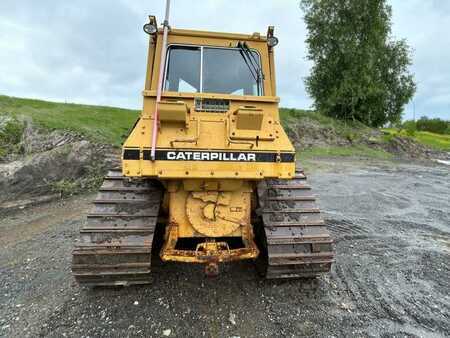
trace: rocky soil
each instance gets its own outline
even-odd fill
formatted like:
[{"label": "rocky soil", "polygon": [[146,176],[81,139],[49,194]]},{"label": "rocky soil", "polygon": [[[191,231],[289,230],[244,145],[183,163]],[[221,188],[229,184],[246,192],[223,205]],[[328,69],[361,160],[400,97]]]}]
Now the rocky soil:
[{"label": "rocky soil", "polygon": [[0,116],[0,136],[5,136],[0,143],[6,150],[0,158],[0,209],[0,213],[10,210],[24,207],[33,204],[51,200],[66,195],[95,188],[107,168],[118,165],[118,150],[111,147],[92,143],[81,136],[70,132],[57,130],[53,131],[44,130],[37,127],[30,120],[22,121],[15,120],[7,116]]},{"label": "rocky soil", "polygon": [[402,158],[406,158],[423,160],[427,160],[432,159],[432,160],[441,159],[443,160],[450,159],[449,153],[441,151],[434,150],[407,137],[401,137],[395,136],[386,143],[372,142],[372,144],[369,140],[369,145],[376,148],[385,150],[393,154]]},{"label": "rocky soil", "polygon": [[222,266],[222,275],[214,279],[204,278],[201,267],[181,264],[162,264],[154,257],[154,281],[152,286],[120,288],[82,288],[75,283],[70,273],[71,247],[89,209],[90,195],[27,208],[0,218],[0,336],[9,337],[297,337],[446,337],[450,331],[450,178],[448,167],[385,162],[321,161],[315,164],[322,169],[309,176],[336,244],[337,260],[330,274],[320,278],[316,289],[301,281],[283,282],[267,282],[257,277],[251,261]]},{"label": "rocky soil", "polygon": [[297,149],[301,150],[316,147],[334,147],[362,145],[375,149],[387,151],[398,158],[422,160],[435,159],[450,159],[449,154],[445,152],[434,150],[413,140],[412,138],[395,136],[391,138],[387,141],[383,140],[383,132],[379,130],[366,128],[366,129],[349,129],[344,132],[331,125],[324,125],[313,119],[303,117],[291,122],[287,129],[289,137],[295,145]]}]

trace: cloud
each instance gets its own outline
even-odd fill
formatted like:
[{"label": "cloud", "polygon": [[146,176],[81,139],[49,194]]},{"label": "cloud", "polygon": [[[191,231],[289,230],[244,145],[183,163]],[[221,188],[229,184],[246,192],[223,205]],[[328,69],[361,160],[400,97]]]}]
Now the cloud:
[{"label": "cloud", "polygon": [[416,95],[405,111],[405,118],[412,118],[415,109],[416,117],[426,115],[430,117],[438,117],[450,119],[450,101],[445,99],[450,97],[450,63],[446,61],[450,59],[450,36],[447,32],[450,27],[450,2],[438,0],[425,1],[417,0],[392,0],[393,12],[393,34],[398,38],[406,38],[413,50],[413,62],[412,69],[418,86]]},{"label": "cloud", "polygon": [[[139,108],[142,100],[140,95],[144,82],[146,59],[147,37],[141,30],[148,14],[156,14],[160,23],[163,19],[165,2],[161,0],[75,1],[33,0],[1,0],[0,5],[0,93],[10,95],[86,103]],[[306,59],[306,31],[298,1],[290,0],[257,1],[217,0],[172,0],[171,24],[179,28],[250,33],[257,31],[264,33],[268,25],[275,25],[280,42],[276,49],[277,85],[283,106],[305,108],[311,107],[312,102],[305,92],[303,80],[309,73],[310,65]],[[391,0],[394,13],[393,34],[399,38],[406,38],[415,50],[413,67],[419,87],[415,100],[416,111],[433,116],[449,117],[450,75],[450,38],[445,29],[450,21],[450,5],[443,1]],[[407,118],[412,115],[412,104],[406,108]]]}]

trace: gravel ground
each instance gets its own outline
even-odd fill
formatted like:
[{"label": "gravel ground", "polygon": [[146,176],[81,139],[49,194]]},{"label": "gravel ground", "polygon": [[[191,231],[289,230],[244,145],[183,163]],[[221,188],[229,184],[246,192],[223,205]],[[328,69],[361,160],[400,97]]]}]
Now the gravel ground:
[{"label": "gravel ground", "polygon": [[71,248],[93,196],[83,196],[60,202],[26,209],[0,219],[0,336],[9,337],[149,337],[153,336],[216,337],[281,337],[300,336],[333,337],[442,337],[450,333],[450,170],[444,166],[426,166],[402,163],[357,162],[328,160],[315,163],[320,169],[309,176],[336,242],[337,260],[331,273],[319,279],[316,288],[301,282],[267,282],[258,278],[251,263],[244,262],[223,266],[221,275],[214,279],[205,279],[200,266],[154,263],[154,285],[145,287],[80,289],[70,275]]}]

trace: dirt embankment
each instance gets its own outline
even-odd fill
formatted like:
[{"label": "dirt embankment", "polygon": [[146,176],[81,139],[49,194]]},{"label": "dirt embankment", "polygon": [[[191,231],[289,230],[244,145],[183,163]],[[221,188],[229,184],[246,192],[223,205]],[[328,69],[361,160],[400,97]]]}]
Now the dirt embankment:
[{"label": "dirt embankment", "polygon": [[106,168],[117,165],[118,151],[110,146],[95,144],[74,133],[58,130],[50,131],[39,128],[29,120],[20,120],[3,114],[0,118],[0,192],[0,213],[12,209],[21,208],[34,203],[51,200],[60,196],[88,190],[95,187],[101,179]]},{"label": "dirt embankment", "polygon": [[435,159],[449,159],[449,154],[445,152],[434,150],[408,137],[398,136],[394,136],[390,137],[379,130],[367,128],[354,128],[348,127],[342,128],[341,124],[332,125],[322,124],[316,120],[306,117],[300,117],[297,119],[292,119],[286,129],[291,140],[299,150],[317,147],[336,147],[365,146],[373,149],[382,150],[392,154],[396,157],[406,159],[416,159],[420,160]]}]

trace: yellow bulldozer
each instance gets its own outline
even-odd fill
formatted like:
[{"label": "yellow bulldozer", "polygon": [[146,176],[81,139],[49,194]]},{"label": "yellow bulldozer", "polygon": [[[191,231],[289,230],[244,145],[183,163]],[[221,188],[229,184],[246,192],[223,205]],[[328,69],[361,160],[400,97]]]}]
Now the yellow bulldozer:
[{"label": "yellow bulldozer", "polygon": [[[106,177],[94,202],[94,206],[73,250],[72,270],[76,281],[86,285],[126,285],[151,283],[152,252],[163,261],[204,264],[207,275],[218,275],[220,263],[242,260],[253,260],[258,272],[267,279],[282,278],[310,278],[329,271],[334,258],[333,244],[302,170],[296,170],[296,153],[280,122],[275,76],[274,49],[278,42],[273,27],[269,27],[266,36],[256,33],[250,35],[174,29],[168,25],[168,5],[164,24],[159,28],[153,15],[143,29],[150,36],[142,113],[123,145],[121,170],[111,170]],[[156,236],[159,228],[163,236]]]}]

